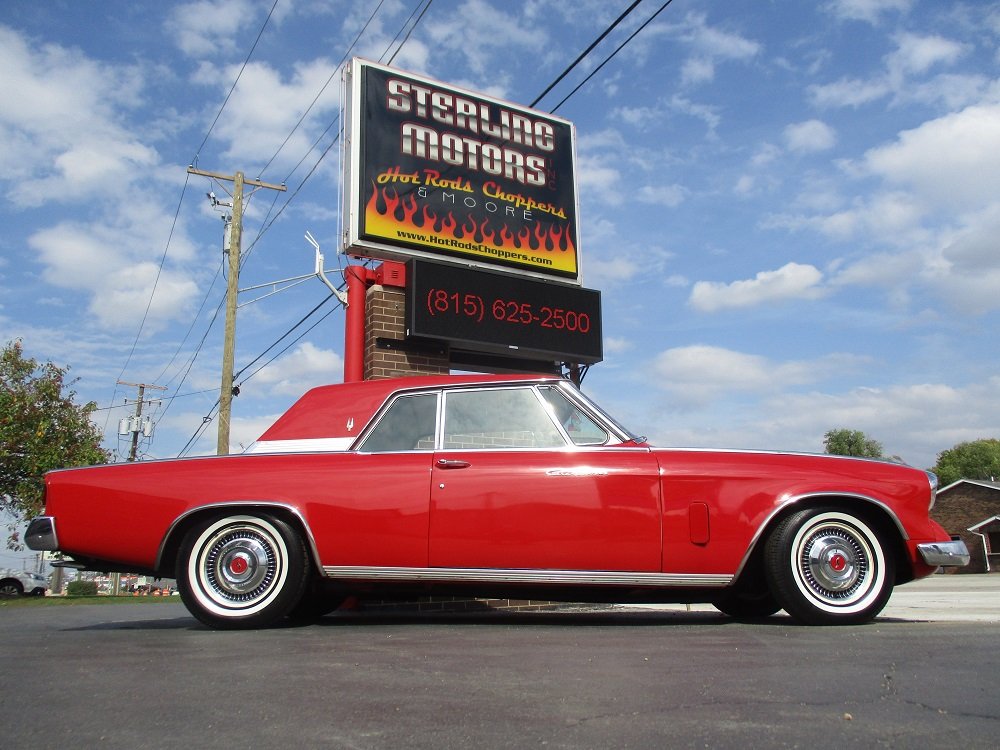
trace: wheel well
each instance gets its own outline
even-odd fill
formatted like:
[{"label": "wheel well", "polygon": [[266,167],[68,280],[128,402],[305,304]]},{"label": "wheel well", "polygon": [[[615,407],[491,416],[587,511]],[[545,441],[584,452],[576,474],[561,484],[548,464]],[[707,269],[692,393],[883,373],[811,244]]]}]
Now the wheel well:
[{"label": "wheel well", "polygon": [[840,495],[809,496],[785,506],[769,520],[757,537],[735,584],[746,587],[748,591],[760,590],[766,587],[763,560],[767,539],[775,527],[792,514],[809,508],[830,507],[853,513],[870,525],[886,545],[886,554],[891,555],[895,563],[895,585],[911,581],[913,576],[912,568],[899,527],[887,510],[874,502],[863,498]]},{"label": "wheel well", "polygon": [[9,584],[13,584],[17,587],[23,590],[23,585],[20,581],[15,578],[9,577],[11,578],[6,578],[0,579],[0,586]]},{"label": "wheel well", "polygon": [[298,514],[284,506],[261,503],[240,503],[231,505],[213,506],[197,510],[184,517],[171,528],[160,549],[156,571],[161,577],[176,578],[176,564],[179,551],[185,537],[191,529],[210,518],[216,518],[228,515],[255,514],[263,513],[279,519],[289,525],[300,534],[305,542],[309,558],[313,565],[314,569],[318,569],[315,547],[302,519]]}]

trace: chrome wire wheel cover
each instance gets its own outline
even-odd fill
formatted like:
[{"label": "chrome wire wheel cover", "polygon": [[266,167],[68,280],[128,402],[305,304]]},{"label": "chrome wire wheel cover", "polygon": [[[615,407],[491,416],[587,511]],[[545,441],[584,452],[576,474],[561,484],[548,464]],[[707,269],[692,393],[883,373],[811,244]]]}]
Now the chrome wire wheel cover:
[{"label": "chrome wire wheel cover", "polygon": [[193,592],[202,606],[218,615],[244,616],[258,611],[268,604],[281,590],[287,575],[288,552],[285,543],[277,529],[264,519],[247,516],[236,516],[217,521],[204,530],[195,543],[189,562],[189,579],[193,585]]},{"label": "chrome wire wheel cover", "polygon": [[848,613],[861,610],[882,592],[886,572],[883,552],[875,534],[869,527],[857,519],[843,513],[831,512],[812,517],[795,535],[791,548],[795,582],[800,591],[818,607],[826,611]]}]

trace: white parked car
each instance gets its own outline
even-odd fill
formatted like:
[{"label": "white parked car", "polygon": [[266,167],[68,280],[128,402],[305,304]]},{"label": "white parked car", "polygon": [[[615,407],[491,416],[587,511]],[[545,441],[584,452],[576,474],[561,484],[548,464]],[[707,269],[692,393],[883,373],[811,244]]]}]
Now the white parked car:
[{"label": "white parked car", "polygon": [[9,569],[0,569],[0,596],[43,595],[48,587],[47,579],[41,575],[32,572]]}]

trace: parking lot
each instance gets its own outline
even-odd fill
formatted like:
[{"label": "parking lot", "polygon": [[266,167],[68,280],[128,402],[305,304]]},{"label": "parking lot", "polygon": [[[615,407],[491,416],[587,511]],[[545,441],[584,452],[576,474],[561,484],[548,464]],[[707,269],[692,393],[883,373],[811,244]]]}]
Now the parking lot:
[{"label": "parking lot", "polygon": [[0,699],[5,711],[4,747],[188,748],[193,747],[313,748],[622,747],[912,747],[943,744],[974,748],[995,748],[1000,716],[993,677],[1000,666],[1000,576],[940,576],[898,590],[884,616],[864,627],[800,628],[781,615],[752,625],[737,623],[705,608],[570,608],[553,612],[450,614],[336,613],[311,626],[225,633],[202,628],[180,604],[31,607],[0,610],[0,637],[5,644]]}]

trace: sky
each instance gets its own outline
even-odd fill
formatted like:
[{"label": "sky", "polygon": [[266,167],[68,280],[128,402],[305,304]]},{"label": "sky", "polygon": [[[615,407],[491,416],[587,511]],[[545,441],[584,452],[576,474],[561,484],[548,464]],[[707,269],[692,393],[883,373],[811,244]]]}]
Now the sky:
[{"label": "sky", "polygon": [[[576,127],[581,260],[585,287],[602,291],[605,359],[588,372],[583,389],[633,430],[662,446],[737,447],[823,452],[823,435],[830,429],[860,429],[907,463],[926,468],[955,443],[1000,435],[1000,376],[996,330],[1000,313],[1000,3],[987,0],[674,0],[574,93],[570,93],[664,4],[645,0],[536,106],[566,119]],[[119,461],[130,448],[117,434],[119,420],[135,410],[136,388],[116,383],[149,383],[154,436],[139,445],[143,459],[213,453],[222,350],[222,213],[205,195],[229,186],[186,173],[188,167],[287,185],[288,191],[257,190],[245,209],[241,288],[313,273],[314,255],[306,231],[319,241],[333,277],[350,260],[339,254],[341,63],[354,55],[527,106],[630,4],[624,0],[524,0],[224,0],[160,3],[7,0],[0,10],[0,344],[20,338],[27,356],[69,367],[78,402],[96,401],[95,419]],[[232,450],[248,445],[307,388],[343,379],[344,311],[329,301],[290,337],[280,339],[329,294],[315,278],[241,294],[235,354],[241,392],[233,404]]]}]

